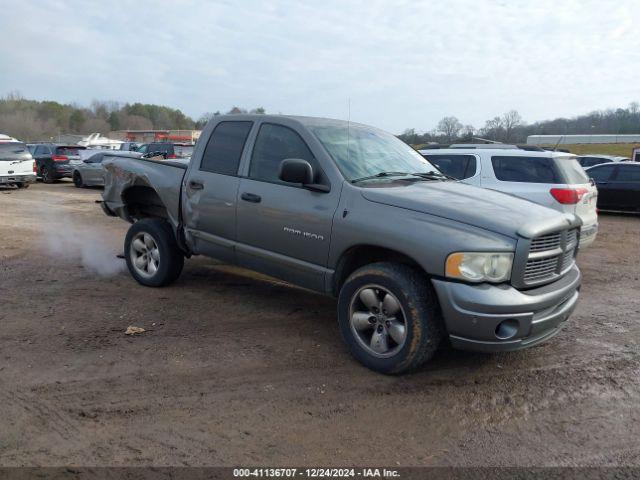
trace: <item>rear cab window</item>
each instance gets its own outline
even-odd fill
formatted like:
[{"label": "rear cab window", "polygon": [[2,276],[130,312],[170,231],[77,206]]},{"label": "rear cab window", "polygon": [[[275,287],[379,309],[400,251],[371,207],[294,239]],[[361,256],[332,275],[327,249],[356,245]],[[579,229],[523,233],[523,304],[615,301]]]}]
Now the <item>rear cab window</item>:
[{"label": "rear cab window", "polygon": [[474,155],[466,154],[424,154],[423,156],[429,160],[433,164],[442,172],[445,174],[460,180],[466,179],[474,176],[477,170],[477,160]]},{"label": "rear cab window", "polygon": [[225,175],[236,176],[244,147],[249,133],[253,125],[252,121],[225,121],[219,123],[215,128],[210,137],[205,148],[200,165],[200,170]]},{"label": "rear cab window", "polygon": [[575,159],[571,157],[556,157],[502,156],[491,156],[492,165],[496,178],[501,181],[510,182],[556,184],[584,184],[589,183],[588,177]]}]

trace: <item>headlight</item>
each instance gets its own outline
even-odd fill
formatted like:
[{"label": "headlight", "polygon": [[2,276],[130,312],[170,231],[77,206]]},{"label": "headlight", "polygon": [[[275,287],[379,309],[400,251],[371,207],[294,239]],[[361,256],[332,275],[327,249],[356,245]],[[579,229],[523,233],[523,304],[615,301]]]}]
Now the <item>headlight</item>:
[{"label": "headlight", "polygon": [[497,283],[509,280],[512,268],[514,253],[474,252],[457,252],[449,255],[446,262],[445,275],[448,277],[473,282],[488,282]]}]

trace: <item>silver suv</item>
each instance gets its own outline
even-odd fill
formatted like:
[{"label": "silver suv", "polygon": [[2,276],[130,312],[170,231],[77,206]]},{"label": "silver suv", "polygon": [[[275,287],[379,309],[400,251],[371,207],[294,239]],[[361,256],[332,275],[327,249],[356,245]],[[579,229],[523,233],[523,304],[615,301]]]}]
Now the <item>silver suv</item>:
[{"label": "silver suv", "polygon": [[586,247],[594,242],[598,228],[598,220],[596,207],[598,191],[577,161],[575,155],[560,152],[523,150],[514,145],[453,145],[449,148],[420,150],[421,154],[446,174],[469,184],[511,194],[560,211],[577,215],[582,221],[580,247]]}]

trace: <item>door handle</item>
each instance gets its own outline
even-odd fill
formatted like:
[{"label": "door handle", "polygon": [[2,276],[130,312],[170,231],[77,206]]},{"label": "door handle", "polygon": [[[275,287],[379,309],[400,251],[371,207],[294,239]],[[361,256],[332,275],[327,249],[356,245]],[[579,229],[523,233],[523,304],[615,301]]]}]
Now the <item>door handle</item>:
[{"label": "door handle", "polygon": [[204,184],[203,183],[191,180],[189,183],[189,187],[194,190],[201,190],[204,188]]},{"label": "door handle", "polygon": [[246,192],[241,194],[241,198],[242,200],[254,203],[260,203],[262,198],[258,195],[252,193],[248,193]]}]

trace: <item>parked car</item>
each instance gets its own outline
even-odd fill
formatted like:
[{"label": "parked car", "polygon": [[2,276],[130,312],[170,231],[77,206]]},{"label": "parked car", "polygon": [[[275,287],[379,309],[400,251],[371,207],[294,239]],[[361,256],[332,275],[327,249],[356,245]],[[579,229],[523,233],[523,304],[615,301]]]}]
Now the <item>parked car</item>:
[{"label": "parked car", "polygon": [[526,151],[510,145],[455,145],[450,148],[438,150],[421,150],[420,153],[443,172],[466,183],[507,193],[550,207],[562,212],[576,214],[583,222],[580,239],[581,248],[593,243],[597,235],[598,223],[596,206],[598,191],[572,155],[561,152],[543,151]]},{"label": "parked car", "polygon": [[611,163],[598,165],[587,169],[587,173],[595,182],[599,192],[597,205],[600,210],[640,212],[640,163],[636,162],[621,162],[616,164]]},{"label": "parked car", "polygon": [[104,172],[103,163],[104,159],[110,158],[116,156],[120,156],[134,158],[140,158],[141,154],[136,152],[132,152],[112,150],[102,150],[97,152],[85,159],[79,164],[74,166],[72,174],[72,178],[75,186],[79,188],[90,186],[104,186]]},{"label": "parked car", "polygon": [[153,143],[143,144],[136,151],[147,156],[161,156],[166,159],[172,159],[177,158],[175,151],[174,144],[169,142],[151,142]]},{"label": "parked car", "polygon": [[186,158],[190,158],[193,153],[194,145],[185,143],[155,142],[147,144],[144,144],[138,147],[137,152],[141,153],[147,157],[161,156],[166,159]]},{"label": "parked car", "polygon": [[185,159],[190,158],[193,154],[194,148],[194,144],[180,143],[174,143],[174,151],[177,158],[183,158]]},{"label": "parked car", "polygon": [[190,163],[112,157],[105,161],[106,181],[102,206],[107,215],[116,215],[132,223],[125,239],[125,258],[131,275],[142,285],[158,287],[170,284],[179,277],[186,256],[201,254],[277,277],[305,288],[338,297],[338,317],[341,332],[353,356],[372,370],[395,374],[415,368],[430,358],[445,336],[457,348],[485,351],[517,350],[536,344],[555,336],[577,304],[581,275],[574,261],[578,248],[580,219],[570,213],[564,213],[514,197],[448,179],[418,153],[391,134],[363,125],[327,119],[265,115],[217,116],[206,125]]},{"label": "parked car", "polygon": [[581,155],[576,158],[580,165],[584,168],[586,168],[600,164],[614,162],[624,161],[628,161],[630,159],[626,157],[603,155]]},{"label": "parked car", "polygon": [[77,145],[70,145],[48,144],[35,144],[33,156],[36,162],[37,173],[42,179],[44,183],[52,183],[58,179],[71,177],[74,166],[79,165],[82,161],[79,151],[87,149],[86,147]]},{"label": "parked car", "polygon": [[640,147],[637,147],[632,150],[632,154],[631,159],[632,161],[640,163]]},{"label": "parked car", "polygon": [[30,184],[36,180],[35,167],[35,163],[32,156],[24,143],[16,141],[2,141],[0,144],[0,185],[14,185],[20,188],[28,188]]},{"label": "parked car", "polygon": [[124,151],[137,151],[141,144],[137,142],[124,142],[120,145],[119,150]]}]

